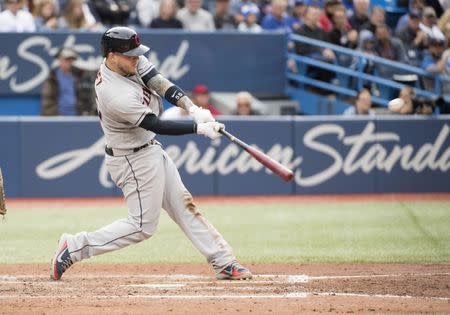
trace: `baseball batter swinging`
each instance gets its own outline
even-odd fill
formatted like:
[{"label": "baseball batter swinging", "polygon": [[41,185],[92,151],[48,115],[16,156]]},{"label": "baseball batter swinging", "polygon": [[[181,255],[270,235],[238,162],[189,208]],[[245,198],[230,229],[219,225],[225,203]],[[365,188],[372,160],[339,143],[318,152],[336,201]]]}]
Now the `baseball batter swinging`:
[{"label": "baseball batter swinging", "polygon": [[[128,217],[114,222],[93,232],[81,232],[74,235],[64,234],[60,237],[57,250],[52,260],[51,278],[58,281],[65,271],[74,263],[90,257],[113,251],[149,238],[155,233],[162,207],[180,227],[193,244],[205,257],[215,270],[217,279],[248,279],[252,277],[251,272],[238,263],[230,247],[221,235],[200,213],[190,193],[185,187],[174,163],[155,138],[155,134],[176,135],[196,133],[215,139],[221,135],[218,131],[225,126],[215,121],[209,110],[202,109],[193,104],[183,91],[160,74],[144,55],[150,49],[139,42],[138,34],[132,29],[125,27],[113,27],[104,33],[101,41],[104,60],[100,67],[95,84],[99,119],[106,139],[105,162],[112,179],[122,190],[128,206]],[[172,104],[186,109],[194,119],[194,122],[163,121],[158,118],[162,110],[161,95]]]}]

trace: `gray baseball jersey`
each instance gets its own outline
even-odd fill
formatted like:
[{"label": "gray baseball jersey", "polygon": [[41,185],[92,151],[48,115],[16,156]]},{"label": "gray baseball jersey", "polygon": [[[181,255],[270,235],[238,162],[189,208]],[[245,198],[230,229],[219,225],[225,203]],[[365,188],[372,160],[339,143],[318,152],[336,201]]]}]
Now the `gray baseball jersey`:
[{"label": "gray baseball jersey", "polygon": [[[160,114],[161,98],[147,88],[139,75],[124,77],[112,71],[103,62],[95,84],[97,94],[99,115],[108,146],[119,151],[128,152],[121,155],[105,155],[105,164],[115,184],[122,189],[128,208],[128,216],[92,232],[83,232],[73,235],[66,235],[67,242],[71,258],[74,262],[115,250],[147,239],[155,232],[158,222],[161,208],[165,209],[171,218],[178,224],[185,234],[213,267],[218,272],[235,260],[232,250],[220,234],[200,213],[195,204],[191,195],[184,185],[174,163],[160,145],[154,142],[147,146],[134,152],[130,149],[137,148],[149,142],[156,134],[139,127],[145,115],[151,113]],[[151,64],[144,69],[139,72],[144,74],[154,68]]]},{"label": "gray baseball jersey", "polygon": [[[109,147],[120,149],[129,149],[141,146],[150,141],[155,135],[154,133],[139,127],[139,126],[146,114],[153,113],[158,116],[162,107],[162,102],[160,97],[143,83],[140,75],[125,77],[111,70],[102,62],[95,85],[95,89],[97,97],[97,106],[101,120],[101,125],[106,138],[106,142]],[[151,63],[148,68],[144,70],[143,75],[155,68]],[[145,57],[140,55],[140,59]]]}]

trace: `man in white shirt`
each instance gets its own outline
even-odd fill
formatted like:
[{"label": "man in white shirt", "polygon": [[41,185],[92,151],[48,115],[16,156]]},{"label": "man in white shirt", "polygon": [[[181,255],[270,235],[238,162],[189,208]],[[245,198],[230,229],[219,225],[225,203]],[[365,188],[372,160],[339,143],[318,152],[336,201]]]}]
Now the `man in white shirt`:
[{"label": "man in white shirt", "polygon": [[427,34],[428,38],[429,39],[433,39],[442,40],[446,39],[444,35],[437,25],[437,17],[436,12],[433,7],[425,7],[422,13],[422,21],[419,25],[420,30]]},{"label": "man in white shirt", "polygon": [[26,10],[22,9],[22,5],[20,0],[5,0],[6,9],[0,13],[0,32],[34,32],[36,29],[35,23],[32,15]]},{"label": "man in white shirt", "polygon": [[201,8],[202,4],[202,0],[186,0],[184,8],[178,11],[177,18],[183,23],[183,28],[188,30],[195,31],[214,31],[215,27],[214,20],[212,14],[205,10]]}]

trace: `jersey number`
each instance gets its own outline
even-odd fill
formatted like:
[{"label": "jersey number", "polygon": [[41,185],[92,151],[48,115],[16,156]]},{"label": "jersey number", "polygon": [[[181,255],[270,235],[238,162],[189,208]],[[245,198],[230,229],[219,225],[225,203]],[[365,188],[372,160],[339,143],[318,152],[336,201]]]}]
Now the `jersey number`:
[{"label": "jersey number", "polygon": [[142,88],[143,90],[143,95],[142,104],[148,106],[149,106],[150,102],[151,95],[151,91],[146,87],[143,86]]},{"label": "jersey number", "polygon": [[102,77],[100,69],[97,73],[96,79],[95,81],[95,85],[98,86],[101,82],[102,84]]}]

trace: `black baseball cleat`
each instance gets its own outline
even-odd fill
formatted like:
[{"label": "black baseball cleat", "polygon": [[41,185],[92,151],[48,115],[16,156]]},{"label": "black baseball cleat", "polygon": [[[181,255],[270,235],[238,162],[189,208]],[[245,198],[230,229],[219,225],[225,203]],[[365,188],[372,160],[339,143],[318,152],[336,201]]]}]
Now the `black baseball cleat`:
[{"label": "black baseball cleat", "polygon": [[216,279],[221,280],[238,280],[251,279],[252,277],[252,273],[246,268],[240,265],[238,262],[235,261],[231,263],[220,272],[219,271],[216,275]]},{"label": "black baseball cleat", "polygon": [[59,240],[58,247],[52,260],[51,267],[51,272],[50,277],[54,280],[60,280],[63,274],[73,263],[69,252],[66,237],[64,233]]}]

